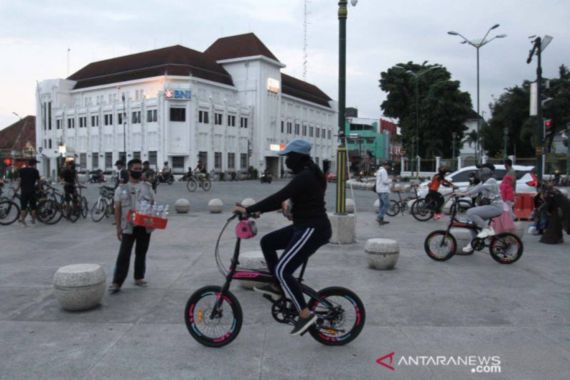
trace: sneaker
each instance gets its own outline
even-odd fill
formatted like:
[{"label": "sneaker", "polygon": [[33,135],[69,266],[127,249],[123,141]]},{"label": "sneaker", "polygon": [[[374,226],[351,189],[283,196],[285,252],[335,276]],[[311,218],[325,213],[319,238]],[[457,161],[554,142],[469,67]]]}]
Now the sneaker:
[{"label": "sneaker", "polygon": [[138,279],[140,280],[135,280],[134,285],[137,286],[142,287],[146,287],[148,286],[148,282],[143,279]]},{"label": "sneaker", "polygon": [[24,226],[25,227],[27,227],[27,223],[24,221],[26,220],[18,219],[18,222]]},{"label": "sneaker", "polygon": [[261,285],[254,286],[253,289],[256,292],[270,296],[275,302],[281,298],[282,298],[283,294],[281,290],[275,286],[268,284],[259,284]]},{"label": "sneaker", "polygon": [[462,254],[468,255],[473,253],[474,251],[473,247],[472,247],[471,243],[469,243],[464,247],[462,249]]},{"label": "sneaker", "polygon": [[490,227],[486,228],[484,228],[477,236],[477,238],[484,239],[490,236],[491,236],[495,235],[495,231]]},{"label": "sneaker", "polygon": [[121,287],[119,285],[115,284],[111,284],[108,289],[110,294],[117,294],[121,289]]},{"label": "sneaker", "polygon": [[294,328],[291,332],[290,334],[293,335],[299,335],[303,333],[316,322],[317,318],[317,316],[311,313],[307,318],[303,318],[299,317],[299,318],[295,324]]}]

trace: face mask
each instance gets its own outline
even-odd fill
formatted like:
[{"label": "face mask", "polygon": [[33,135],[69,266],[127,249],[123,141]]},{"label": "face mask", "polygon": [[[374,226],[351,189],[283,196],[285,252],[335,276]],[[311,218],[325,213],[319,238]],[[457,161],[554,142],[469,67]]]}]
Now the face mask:
[{"label": "face mask", "polygon": [[131,169],[130,174],[133,179],[140,179],[142,175],[142,171],[132,171]]}]

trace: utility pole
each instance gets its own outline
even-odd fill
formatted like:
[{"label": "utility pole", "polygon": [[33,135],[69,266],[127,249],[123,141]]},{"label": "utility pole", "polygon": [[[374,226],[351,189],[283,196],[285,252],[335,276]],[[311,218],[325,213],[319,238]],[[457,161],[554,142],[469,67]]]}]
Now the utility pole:
[{"label": "utility pole", "polygon": [[570,122],[568,122],[566,126],[567,149],[567,154],[566,169],[566,173],[567,177],[570,176]]},{"label": "utility pole", "polygon": [[507,159],[508,157],[507,146],[508,148],[508,128],[505,127],[504,130],[504,159]]}]

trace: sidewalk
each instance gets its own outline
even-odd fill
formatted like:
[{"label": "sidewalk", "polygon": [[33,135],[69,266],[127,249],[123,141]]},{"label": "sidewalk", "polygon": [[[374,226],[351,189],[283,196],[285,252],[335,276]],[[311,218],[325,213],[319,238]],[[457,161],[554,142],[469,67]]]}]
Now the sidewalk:
[{"label": "sidewalk", "polygon": [[[187,298],[199,287],[211,284],[221,285],[223,280],[216,268],[213,253],[214,242],[228,214],[193,213],[185,216],[172,216],[167,230],[154,232],[147,264],[149,288],[137,288],[132,283],[132,272],[119,295],[105,295],[102,307],[86,312],[72,313],[61,310],[52,294],[52,276],[60,266],[77,263],[97,263],[103,266],[110,282],[118,245],[110,220],[97,224],[88,221],[25,228],[16,225],[0,228],[0,379],[354,379],[384,378],[405,379],[460,379],[467,378],[510,379],[565,379],[570,371],[570,236],[563,245],[548,246],[538,243],[538,237],[524,235],[525,252],[520,261],[511,266],[498,265],[483,251],[471,256],[457,256],[444,263],[432,261],[423,251],[423,240],[429,232],[443,227],[447,219],[421,223],[406,215],[389,219],[391,223],[380,228],[371,213],[359,213],[357,217],[358,243],[345,246],[326,245],[311,259],[305,278],[310,285],[317,288],[335,285],[348,287],[360,296],[366,306],[367,318],[363,332],[355,341],[345,347],[324,347],[309,336],[293,337],[289,335],[290,327],[276,323],[271,316],[269,303],[258,295],[232,284],[232,291],[240,301],[244,314],[244,323],[238,339],[223,349],[201,347],[188,333],[182,317]],[[403,356],[500,356],[501,374],[474,374],[466,365],[406,365],[399,363]],[[367,238],[384,237],[399,240],[401,252],[396,269],[392,271],[369,270],[363,248]],[[257,250],[260,236],[286,222],[279,214],[271,213],[258,220],[259,236],[244,242],[242,250]],[[392,353],[394,372],[375,361]],[[222,245],[229,258],[233,242],[231,232],[224,236]]]}]

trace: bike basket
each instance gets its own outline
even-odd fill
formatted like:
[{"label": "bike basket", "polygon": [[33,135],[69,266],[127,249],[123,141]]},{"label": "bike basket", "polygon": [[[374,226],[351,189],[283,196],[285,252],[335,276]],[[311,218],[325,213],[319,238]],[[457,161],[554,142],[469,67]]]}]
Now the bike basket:
[{"label": "bike basket", "polygon": [[235,232],[237,237],[243,239],[248,239],[253,237],[256,236],[257,232],[257,228],[255,222],[252,220],[242,220],[236,225]]},{"label": "bike basket", "polygon": [[151,215],[143,214],[137,212],[129,211],[128,219],[132,221],[135,226],[140,226],[148,228],[159,229],[165,229],[167,225],[168,219]]}]

